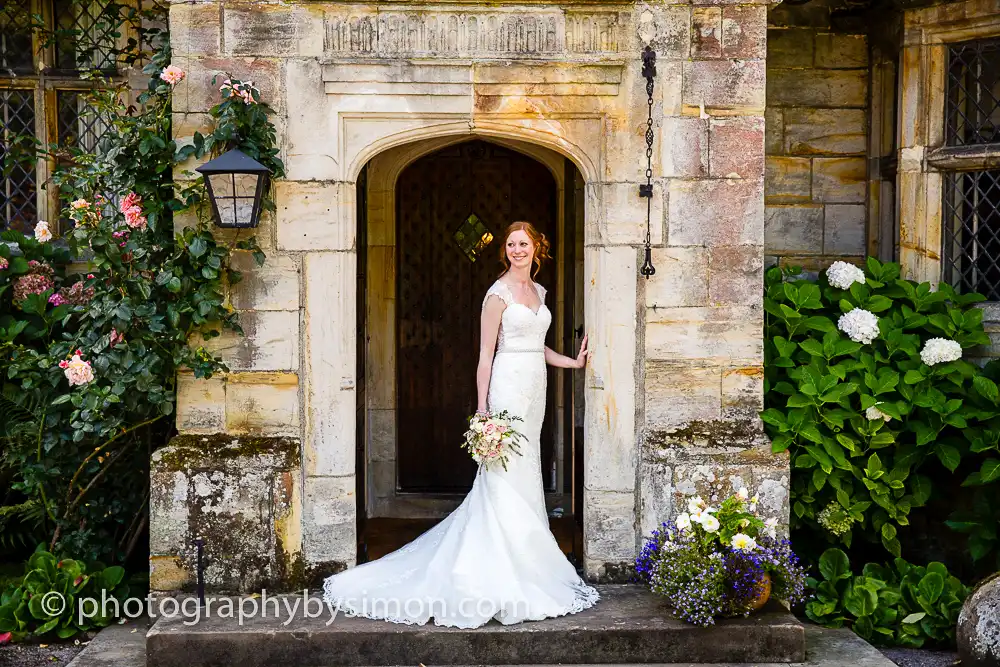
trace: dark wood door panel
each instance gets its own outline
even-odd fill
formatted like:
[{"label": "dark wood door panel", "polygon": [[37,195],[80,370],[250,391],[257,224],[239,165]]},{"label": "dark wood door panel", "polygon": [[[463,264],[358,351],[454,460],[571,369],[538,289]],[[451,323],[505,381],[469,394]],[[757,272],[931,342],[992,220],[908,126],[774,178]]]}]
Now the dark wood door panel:
[{"label": "dark wood door panel", "polygon": [[[476,465],[459,445],[466,426],[465,419],[476,407],[475,375],[479,349],[479,319],[483,294],[500,273],[499,238],[494,239],[476,261],[471,261],[453,237],[468,216],[475,214],[496,238],[512,220],[528,219],[555,242],[557,192],[552,175],[544,165],[520,153],[482,141],[471,141],[444,149],[414,162],[401,175],[397,185],[397,437],[398,488],[408,492],[465,492],[471,487]],[[550,466],[552,443],[548,419],[543,438],[543,466]],[[537,279],[551,289],[554,267],[549,267]],[[554,309],[554,295],[546,301]]]}]

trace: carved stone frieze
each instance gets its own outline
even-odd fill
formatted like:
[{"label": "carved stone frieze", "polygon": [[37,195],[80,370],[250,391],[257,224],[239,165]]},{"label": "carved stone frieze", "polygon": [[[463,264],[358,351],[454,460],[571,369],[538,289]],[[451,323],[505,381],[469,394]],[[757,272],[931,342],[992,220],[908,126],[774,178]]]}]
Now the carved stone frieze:
[{"label": "carved stone frieze", "polygon": [[520,7],[500,12],[492,8],[480,10],[400,10],[366,13],[327,15],[324,52],[331,57],[350,55],[391,56],[425,56],[549,58],[575,54],[614,54],[623,49],[623,15],[617,10],[591,11],[584,12],[547,8],[529,12]]}]

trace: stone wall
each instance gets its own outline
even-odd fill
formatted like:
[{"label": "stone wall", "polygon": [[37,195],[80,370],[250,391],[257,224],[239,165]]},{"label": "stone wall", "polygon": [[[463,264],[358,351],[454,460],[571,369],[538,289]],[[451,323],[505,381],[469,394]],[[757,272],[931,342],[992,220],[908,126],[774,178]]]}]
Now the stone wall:
[{"label": "stone wall", "polygon": [[828,3],[817,2],[802,6],[778,6],[770,11],[768,31],[766,175],[765,182],[765,253],[785,264],[796,264],[811,269],[820,268],[837,259],[856,260],[866,254],[868,115],[869,54],[866,34],[832,31]]},{"label": "stone wall", "polygon": [[[673,515],[696,492],[713,499],[745,483],[783,520],[787,514],[787,461],[771,455],[757,414],[762,402],[761,292],[764,251],[766,4],[754,2],[731,4],[604,3],[570,4],[539,0],[530,9],[462,0],[437,4],[256,3],[204,1],[171,5],[173,61],[188,72],[174,99],[176,138],[182,142],[207,123],[207,111],[218,99],[211,77],[220,71],[255,82],[272,108],[288,177],[276,184],[277,214],[264,218],[256,235],[268,258],[263,269],[239,258],[248,275],[232,292],[247,334],[207,342],[229,361],[232,374],[207,381],[182,378],[177,425],[185,438],[212,433],[298,438],[301,456],[286,472],[295,478],[294,529],[282,547],[315,575],[351,566],[356,560],[357,444],[356,311],[357,301],[356,180],[362,167],[377,154],[416,141],[456,135],[536,144],[573,159],[583,179],[584,238],[582,288],[587,331],[595,353],[584,380],[584,569],[590,580],[625,579],[648,529]],[[647,103],[639,53],[648,42],[659,54],[653,111],[655,129],[651,241],[657,274],[647,282],[639,276],[647,203],[637,196],[645,171]],[[158,460],[152,473],[162,505],[154,515],[155,556],[174,556],[197,530],[181,528],[188,496],[170,493],[181,478]],[[195,475],[211,467],[209,450]],[[156,590],[170,582],[153,578]]]}]

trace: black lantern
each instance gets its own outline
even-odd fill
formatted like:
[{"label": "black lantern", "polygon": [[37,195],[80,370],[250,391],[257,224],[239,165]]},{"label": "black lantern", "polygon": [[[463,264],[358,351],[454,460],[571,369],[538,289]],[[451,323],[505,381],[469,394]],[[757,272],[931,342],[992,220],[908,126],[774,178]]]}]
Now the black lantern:
[{"label": "black lantern", "polygon": [[212,205],[216,225],[226,228],[252,228],[258,226],[264,194],[268,186],[269,169],[237,149],[233,149],[195,169],[205,177],[205,182]]}]

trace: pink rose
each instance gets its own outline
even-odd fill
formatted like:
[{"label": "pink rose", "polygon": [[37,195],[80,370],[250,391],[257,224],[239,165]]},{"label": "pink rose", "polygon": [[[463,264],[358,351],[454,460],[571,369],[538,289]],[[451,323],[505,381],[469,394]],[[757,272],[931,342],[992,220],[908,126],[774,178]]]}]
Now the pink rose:
[{"label": "pink rose", "polygon": [[186,75],[185,71],[174,65],[170,65],[163,70],[160,75],[160,79],[166,82],[172,86],[175,85],[184,79]]}]

